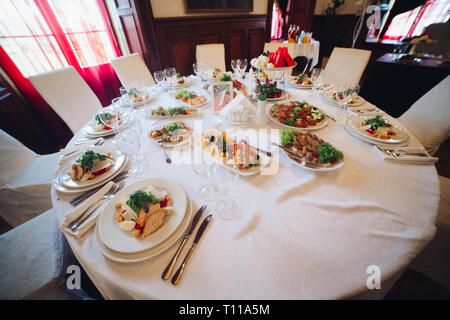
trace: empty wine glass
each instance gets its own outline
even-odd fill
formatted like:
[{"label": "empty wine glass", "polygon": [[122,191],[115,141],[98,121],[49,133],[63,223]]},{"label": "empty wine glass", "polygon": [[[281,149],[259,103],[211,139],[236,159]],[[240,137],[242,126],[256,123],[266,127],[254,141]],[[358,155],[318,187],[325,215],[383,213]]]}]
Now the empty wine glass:
[{"label": "empty wine glass", "polygon": [[311,79],[313,83],[313,93],[316,94],[319,92],[319,88],[323,85],[322,84],[324,77],[324,73],[321,68],[314,68],[312,71],[311,75]]},{"label": "empty wine glass", "polygon": [[349,85],[339,85],[338,87],[337,85],[336,95],[336,99],[339,106],[343,111],[346,111],[347,107],[347,105],[352,96],[353,92],[353,86]]},{"label": "empty wine glass", "polygon": [[246,58],[240,58],[242,59],[238,59],[238,63],[239,73],[240,78],[244,78],[243,77],[247,68],[248,62]]},{"label": "empty wine glass", "polygon": [[141,138],[147,139],[143,133],[141,122],[136,118],[125,128],[121,134],[121,149],[124,153],[128,155],[132,162],[131,168],[131,174],[135,177],[143,177],[148,170],[149,153],[144,153],[143,151]]},{"label": "empty wine glass", "polygon": [[165,75],[164,71],[158,71],[154,73],[155,79],[155,80],[159,86],[161,86],[165,79]]},{"label": "empty wine glass", "polygon": [[231,66],[236,77],[237,75],[238,77],[239,69],[238,59],[232,59],[231,62]]},{"label": "empty wine glass", "polygon": [[212,177],[217,171],[217,161],[211,158],[205,158],[206,154],[202,151],[202,156],[200,162],[193,161],[191,166],[194,172],[201,177],[206,179],[206,183],[199,188],[199,194],[202,199],[206,201],[210,201],[215,200],[216,196],[215,189],[212,182]]},{"label": "empty wine glass", "polygon": [[225,168],[219,168],[215,176],[216,177],[216,181],[214,185],[217,191],[216,196],[217,203],[216,206],[215,211],[219,217],[225,220],[229,220],[234,218],[238,216],[241,208],[240,203],[240,196],[236,188],[236,184],[238,183],[239,171],[235,163]]},{"label": "empty wine glass", "polygon": [[175,76],[176,74],[176,69],[172,67],[168,67],[170,68],[166,68],[165,67],[164,72],[166,79],[169,79]]}]

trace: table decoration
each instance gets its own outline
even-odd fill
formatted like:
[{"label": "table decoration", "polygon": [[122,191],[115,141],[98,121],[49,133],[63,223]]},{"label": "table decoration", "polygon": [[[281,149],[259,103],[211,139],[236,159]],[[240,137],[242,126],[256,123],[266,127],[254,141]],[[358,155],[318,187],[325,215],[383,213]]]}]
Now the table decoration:
[{"label": "table decoration", "polygon": [[211,100],[213,107],[214,113],[219,113],[226,105],[232,101],[233,97],[233,81],[224,81],[222,82],[212,82],[209,87],[210,91]]}]

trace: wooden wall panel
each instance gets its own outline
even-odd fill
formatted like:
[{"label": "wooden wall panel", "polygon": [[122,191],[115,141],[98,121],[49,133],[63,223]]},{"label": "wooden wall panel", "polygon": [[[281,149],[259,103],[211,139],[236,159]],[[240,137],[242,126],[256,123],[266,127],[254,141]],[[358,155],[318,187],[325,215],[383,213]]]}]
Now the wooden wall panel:
[{"label": "wooden wall panel", "polygon": [[[162,70],[166,67],[175,66],[179,72],[185,75],[193,73],[192,65],[195,61],[195,49],[197,44],[216,43],[224,43],[226,52],[225,53],[227,69],[231,70],[230,63],[231,59],[238,58],[247,58],[248,60],[261,54],[263,49],[268,30],[266,25],[268,16],[264,15],[245,15],[243,16],[229,16],[166,18],[162,19],[154,19],[156,39]],[[151,70],[154,72],[159,70]]]}]

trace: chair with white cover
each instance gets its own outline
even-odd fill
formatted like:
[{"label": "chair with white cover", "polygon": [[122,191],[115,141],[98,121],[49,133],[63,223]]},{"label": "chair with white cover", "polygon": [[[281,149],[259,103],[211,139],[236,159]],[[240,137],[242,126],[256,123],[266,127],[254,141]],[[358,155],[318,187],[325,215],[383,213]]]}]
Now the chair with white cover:
[{"label": "chair with white cover", "polygon": [[450,76],[448,76],[420,98],[401,116],[398,119],[424,146],[431,155],[435,154],[443,142],[450,137],[450,109],[449,105],[450,97]]},{"label": "chair with white cover", "polygon": [[2,164],[0,168],[0,216],[9,224],[13,227],[15,227],[33,218],[52,207],[50,195],[50,191],[53,178],[57,168],[58,154],[42,155],[38,155],[2,130],[0,130],[0,161]]},{"label": "chair with white cover", "polygon": [[102,106],[97,97],[76,70],[72,67],[68,67],[30,77],[29,79],[37,90],[45,100],[64,121],[74,133],[81,129],[97,112]]},{"label": "chair with white cover", "polygon": [[139,53],[135,53],[130,55],[116,58],[110,61],[113,67],[122,84],[128,92],[132,87],[149,87],[154,85],[155,83],[154,79],[143,59]]},{"label": "chair with white cover", "polygon": [[327,63],[325,70],[324,83],[334,85],[351,84],[355,85],[358,84],[370,59],[371,51],[358,49],[335,47]]},{"label": "chair with white cover", "polygon": [[217,44],[204,44],[196,46],[196,59],[197,63],[204,63],[214,68],[218,68],[222,71],[226,71],[225,58],[225,49],[224,44],[219,43]]}]

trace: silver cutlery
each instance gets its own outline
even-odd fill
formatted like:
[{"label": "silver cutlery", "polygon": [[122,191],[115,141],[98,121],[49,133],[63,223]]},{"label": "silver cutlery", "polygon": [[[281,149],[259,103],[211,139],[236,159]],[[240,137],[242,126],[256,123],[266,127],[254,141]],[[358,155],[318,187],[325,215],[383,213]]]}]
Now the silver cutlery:
[{"label": "silver cutlery", "polygon": [[[76,149],[66,154],[62,155],[59,156],[59,159],[62,160],[68,157],[73,155],[75,153],[81,150],[81,148]],[[103,144],[106,141],[102,138],[101,138],[94,142],[90,147],[99,146]],[[80,144],[82,144],[81,142]]]},{"label": "silver cutlery", "polygon": [[180,281],[185,269],[187,263],[193,251],[197,245],[212,217],[212,215],[208,215],[203,221],[199,228],[192,244],[181,265],[172,278],[171,282],[173,285],[177,285]]},{"label": "silver cutlery", "polygon": [[69,228],[73,231],[74,231],[80,227],[98,208],[98,207],[111,198],[124,187],[125,183],[124,181],[123,181],[118,184],[115,183],[106,194],[99,199],[86,209],[78,219],[68,225],[68,229]]},{"label": "silver cutlery", "polygon": [[337,121],[332,117],[327,114],[325,114],[325,116],[335,122]]},{"label": "silver cutlery", "polygon": [[161,147],[164,153],[166,160],[166,161],[169,165],[171,162],[171,160],[163,144],[163,141],[161,140],[157,140],[157,142]]},{"label": "silver cutlery", "polygon": [[[90,141],[93,141],[94,139],[83,138],[81,139],[76,140],[74,144],[76,145],[80,145],[86,143]],[[99,145],[103,144],[105,140],[104,138],[100,137],[101,138],[94,138],[99,140],[96,143]]]},{"label": "silver cutlery", "polygon": [[190,237],[197,224],[201,217],[201,216],[206,209],[208,205],[203,205],[197,212],[192,220],[190,227],[183,240],[177,250],[175,254],[163,272],[161,278],[164,280],[168,280],[173,270],[177,260],[184,246]]},{"label": "silver cutlery", "polygon": [[404,150],[389,149],[383,148],[377,146],[378,149],[384,153],[394,158],[397,158],[403,155],[408,156],[414,156],[427,157],[425,158],[431,157],[426,154],[422,152],[408,152]]},{"label": "silver cutlery", "polygon": [[[78,196],[70,200],[70,204],[75,207],[82,203],[83,202],[99,190],[105,185],[109,182],[108,181],[103,184],[97,187],[85,192]],[[131,170],[127,170],[119,174],[111,180],[112,182],[116,183],[120,182],[129,176]]]}]

